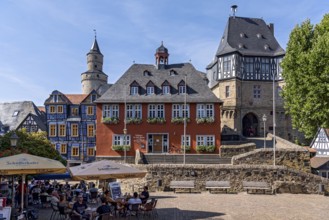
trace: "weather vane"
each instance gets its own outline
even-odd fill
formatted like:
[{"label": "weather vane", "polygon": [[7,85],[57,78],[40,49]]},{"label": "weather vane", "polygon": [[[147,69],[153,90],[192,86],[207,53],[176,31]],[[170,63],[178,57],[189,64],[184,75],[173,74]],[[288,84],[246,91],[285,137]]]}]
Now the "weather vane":
[{"label": "weather vane", "polygon": [[96,29],[93,29],[95,36],[95,40],[97,36],[96,32]]}]

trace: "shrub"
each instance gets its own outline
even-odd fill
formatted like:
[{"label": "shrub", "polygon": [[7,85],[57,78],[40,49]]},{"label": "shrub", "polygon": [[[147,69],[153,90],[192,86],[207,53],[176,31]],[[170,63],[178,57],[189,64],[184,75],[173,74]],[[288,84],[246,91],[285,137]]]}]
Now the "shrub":
[{"label": "shrub", "polygon": [[199,152],[214,152],[215,150],[215,146],[213,145],[208,146],[200,145],[198,146],[197,146],[196,150]]},{"label": "shrub", "polygon": [[124,151],[125,148],[127,150],[125,151],[130,151],[131,147],[130,145],[112,145],[112,150],[119,151]]},{"label": "shrub", "polygon": [[102,118],[102,122],[106,124],[118,124],[119,123],[119,119],[116,117],[104,117],[106,118]]}]

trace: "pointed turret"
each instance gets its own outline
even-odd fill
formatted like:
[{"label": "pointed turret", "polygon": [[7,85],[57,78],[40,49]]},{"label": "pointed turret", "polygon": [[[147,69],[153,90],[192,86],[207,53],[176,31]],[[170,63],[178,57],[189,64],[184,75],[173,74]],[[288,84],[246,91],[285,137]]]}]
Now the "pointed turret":
[{"label": "pointed turret", "polygon": [[81,74],[82,80],[81,79],[82,87],[82,93],[85,94],[89,94],[92,90],[96,90],[97,91],[102,85],[107,84],[107,81],[108,77],[103,71],[103,56],[101,52],[100,51],[98,43],[96,38],[96,34],[95,33],[95,38],[91,48],[90,50],[87,54],[87,68],[88,68],[87,72]]}]

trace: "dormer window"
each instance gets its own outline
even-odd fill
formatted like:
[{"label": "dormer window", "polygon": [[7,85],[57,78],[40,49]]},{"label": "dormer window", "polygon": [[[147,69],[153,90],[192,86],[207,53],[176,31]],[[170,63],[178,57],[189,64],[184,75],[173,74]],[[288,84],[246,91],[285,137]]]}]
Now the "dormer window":
[{"label": "dormer window", "polygon": [[270,48],[268,44],[265,44],[264,47],[265,50],[269,50]]},{"label": "dormer window", "polygon": [[186,84],[183,80],[178,84],[178,88],[179,94],[186,94],[187,90],[186,92]]},{"label": "dormer window", "polygon": [[17,117],[20,111],[16,110],[16,112],[15,110],[12,116],[14,117]]},{"label": "dormer window", "polygon": [[143,73],[144,76],[151,76],[151,72],[147,70],[146,69]]},{"label": "dormer window", "polygon": [[151,95],[155,94],[155,84],[151,81],[149,81],[146,85],[146,89],[147,95]]},{"label": "dormer window", "polygon": [[256,34],[258,35],[256,35],[258,39],[262,39],[263,37],[263,35],[259,33]]},{"label": "dormer window", "polygon": [[154,93],[154,86],[148,86],[147,89],[147,95],[153,95]]},{"label": "dormer window", "polygon": [[138,86],[131,86],[130,89],[130,94],[133,95],[138,95],[139,94],[138,91]]},{"label": "dormer window", "polygon": [[177,74],[175,70],[170,70],[170,71],[169,75],[172,76],[178,75]]},{"label": "dormer window", "polygon": [[139,85],[135,80],[130,86],[130,95],[138,95],[139,93]]},{"label": "dormer window", "polygon": [[168,85],[163,85],[162,88],[162,92],[165,96],[166,95],[170,94],[170,86]]}]

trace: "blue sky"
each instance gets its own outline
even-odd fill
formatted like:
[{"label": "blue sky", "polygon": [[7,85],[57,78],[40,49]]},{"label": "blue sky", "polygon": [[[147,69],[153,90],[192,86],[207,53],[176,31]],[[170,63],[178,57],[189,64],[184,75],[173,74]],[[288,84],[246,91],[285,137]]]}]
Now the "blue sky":
[{"label": "blue sky", "polygon": [[297,25],[309,18],[313,24],[319,23],[325,14],[329,12],[329,2],[325,0],[287,0],[283,1],[273,0],[234,0],[116,0],[1,0],[0,5],[0,27],[1,31],[0,40],[0,102],[5,102],[29,100],[40,106],[54,89],[67,94],[81,94],[81,83],[80,74],[87,70],[86,55],[92,44],[94,37],[93,29],[97,29],[97,39],[104,58],[103,70],[109,77],[109,83],[114,83],[134,62],[153,64],[155,50],[163,41],[170,54],[169,63],[191,62],[199,70],[205,72],[205,67],[213,58],[226,24],[228,18],[231,14],[230,6],[234,4],[238,5],[236,16],[246,17],[263,18],[266,23],[274,23],[275,35],[281,46],[285,49],[292,29]]}]

